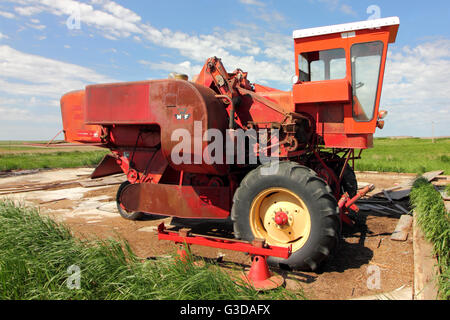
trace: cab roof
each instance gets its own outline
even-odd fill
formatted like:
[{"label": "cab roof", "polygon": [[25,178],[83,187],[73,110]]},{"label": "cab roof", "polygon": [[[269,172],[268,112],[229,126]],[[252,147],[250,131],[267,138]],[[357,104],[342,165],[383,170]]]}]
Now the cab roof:
[{"label": "cab roof", "polygon": [[396,37],[400,21],[399,17],[390,17],[388,18],[376,19],[350,23],[335,25],[320,27],[304,29],[296,30],[293,33],[293,38],[296,39],[314,37],[324,35],[347,32],[355,31],[360,30],[380,28],[385,27],[389,27],[390,34],[389,41],[390,43],[395,42]]}]

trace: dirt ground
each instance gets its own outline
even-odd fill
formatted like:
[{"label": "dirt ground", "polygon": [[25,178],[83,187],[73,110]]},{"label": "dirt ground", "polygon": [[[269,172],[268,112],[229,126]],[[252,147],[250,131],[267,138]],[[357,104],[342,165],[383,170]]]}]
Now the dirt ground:
[{"label": "dirt ground", "polygon": [[[144,258],[165,255],[176,250],[175,244],[169,241],[158,241],[156,228],[162,221],[167,225],[191,227],[194,233],[211,234],[231,237],[232,229],[231,224],[226,221],[201,223],[174,218],[149,217],[141,221],[131,221],[121,218],[116,210],[115,196],[119,184],[102,186],[82,187],[75,182],[87,181],[92,168],[73,169],[51,170],[25,175],[0,178],[0,197],[38,206],[42,214],[48,214],[56,220],[63,222],[71,228],[77,236],[84,238],[95,238],[120,237],[127,240],[137,255]],[[316,272],[288,272],[273,269],[285,277],[287,289],[296,291],[301,287],[309,299],[349,299],[392,291],[401,288],[413,288],[413,248],[411,235],[405,242],[391,241],[390,237],[398,222],[399,214],[385,215],[369,211],[360,211],[356,217],[358,223],[352,228],[344,228],[339,250],[334,258],[323,266]],[[361,172],[357,174],[359,184],[372,183],[377,188],[368,195],[374,195],[384,188],[389,188],[414,178],[413,174],[400,174]],[[250,267],[250,257],[243,253],[197,246],[193,246],[192,250],[195,255],[207,258],[216,258],[223,254],[224,266]],[[16,186],[36,184],[50,184],[61,183],[47,189],[25,192],[7,193],[7,189]],[[378,273],[380,277],[379,287],[372,281]],[[408,197],[400,204],[408,208]]]}]

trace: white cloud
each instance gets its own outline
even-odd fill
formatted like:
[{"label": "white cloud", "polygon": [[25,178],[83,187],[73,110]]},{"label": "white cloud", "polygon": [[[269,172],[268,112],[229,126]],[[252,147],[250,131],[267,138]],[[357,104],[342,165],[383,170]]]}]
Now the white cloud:
[{"label": "white cloud", "polygon": [[0,47],[0,64],[2,72],[0,74],[0,90],[6,94],[11,95],[38,96],[48,97],[54,99],[59,99],[63,94],[72,90],[78,90],[84,88],[87,83],[96,83],[111,82],[115,80],[99,74],[88,68],[64,62],[25,53],[14,49],[6,45]]},{"label": "white cloud", "polygon": [[115,16],[128,22],[135,23],[139,22],[141,21],[141,17],[139,15],[132,11],[112,1],[106,0],[93,0],[92,3],[97,4],[101,4],[104,9]]},{"label": "white cloud", "polygon": [[32,29],[42,30],[46,28],[46,26],[41,24],[27,24],[29,23],[25,24],[29,27],[34,28]]},{"label": "white cloud", "polygon": [[343,5],[340,5],[339,10],[344,13],[348,15],[356,16],[358,15],[354,9],[349,5],[345,4],[341,4]]},{"label": "white cloud", "polygon": [[0,107],[0,114],[2,114],[1,121],[18,121],[22,122],[45,123],[58,123],[61,117],[59,115],[45,114],[41,114],[37,117],[31,110],[18,108],[6,108]]},{"label": "white cloud", "polygon": [[167,75],[171,72],[175,72],[185,74],[187,74],[189,77],[191,79],[200,72],[203,66],[201,65],[197,65],[193,64],[189,61],[185,61],[180,63],[176,63],[164,62],[155,63],[143,60],[140,60],[139,63],[143,65],[148,66],[154,70],[162,70],[167,71]]},{"label": "white cloud", "polygon": [[266,5],[262,2],[257,0],[238,0],[242,3],[246,5],[264,6]]},{"label": "white cloud", "polygon": [[389,54],[384,82],[382,100],[380,108],[386,108],[389,112],[386,129],[388,131],[402,128],[409,131],[404,134],[414,135],[432,135],[427,131],[433,121],[448,125],[445,134],[449,135],[448,126],[450,119],[450,114],[446,111],[450,109],[450,39],[444,39],[425,43],[412,48],[408,46],[393,51]]},{"label": "white cloud", "polygon": [[309,0],[309,2],[315,3],[319,3],[324,4],[327,8],[327,9],[331,11],[335,11],[337,10],[345,14],[353,16],[357,16],[358,14],[357,13],[350,5],[341,3],[341,1],[339,0]]},{"label": "white cloud", "polygon": [[[278,43],[268,46],[265,51],[257,41],[246,35],[241,30],[235,31],[217,30],[211,34],[191,35],[183,32],[175,31],[166,28],[158,29],[147,23],[141,23],[141,17],[132,11],[108,0],[91,0],[92,5],[71,0],[61,0],[57,1],[47,0],[29,0],[27,8],[38,8],[58,16],[69,16],[75,12],[79,13],[81,26],[86,25],[98,29],[106,39],[115,40],[131,36],[135,41],[144,40],[160,46],[177,50],[180,55],[196,63],[204,63],[208,57],[217,56],[222,58],[224,64],[233,70],[238,67],[248,71],[250,79],[256,80],[277,81],[288,83],[295,70],[289,66],[254,57],[263,53],[271,60],[275,57],[282,57],[281,59],[286,61],[288,56],[285,46]],[[258,8],[259,18],[273,21],[281,21],[285,18],[277,12],[266,13],[262,8]],[[17,10],[23,12],[32,12],[32,9]],[[95,9],[93,5],[100,6],[101,10]]]},{"label": "white cloud", "polygon": [[135,22],[135,18],[132,14],[128,14],[132,19],[124,18],[125,12],[129,9],[120,10],[118,4],[108,6],[110,10],[115,11],[115,14],[111,14],[103,11],[94,9],[93,6],[73,0],[61,0],[57,1],[49,0],[40,0],[41,4],[45,5],[46,9],[47,10],[56,15],[63,16],[61,15],[70,16],[75,13],[79,14],[80,19],[82,24],[86,24],[100,29],[108,33],[113,37],[127,37],[134,33],[142,33],[142,31]]},{"label": "white cloud", "polygon": [[10,38],[6,35],[0,32],[0,40],[3,39],[8,39]]},{"label": "white cloud", "polygon": [[24,7],[15,7],[14,9],[19,15],[26,16],[31,16],[39,13],[43,11],[43,9],[39,6],[28,6]]},{"label": "white cloud", "polygon": [[15,18],[15,15],[13,13],[2,11],[0,11],[0,16],[6,18],[11,19]]}]

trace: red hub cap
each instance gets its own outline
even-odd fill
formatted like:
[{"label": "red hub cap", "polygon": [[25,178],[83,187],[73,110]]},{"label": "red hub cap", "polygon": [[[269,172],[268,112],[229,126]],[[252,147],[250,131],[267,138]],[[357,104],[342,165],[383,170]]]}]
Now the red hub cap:
[{"label": "red hub cap", "polygon": [[276,224],[281,226],[284,225],[288,223],[288,216],[285,212],[281,211],[275,213],[275,222]]}]

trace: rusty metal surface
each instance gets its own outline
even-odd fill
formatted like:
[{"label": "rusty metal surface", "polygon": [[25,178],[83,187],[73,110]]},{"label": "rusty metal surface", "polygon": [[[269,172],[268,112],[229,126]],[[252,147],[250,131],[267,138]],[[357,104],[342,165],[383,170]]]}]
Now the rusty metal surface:
[{"label": "rusty metal surface", "polygon": [[156,214],[173,216],[187,218],[228,218],[230,210],[230,199],[228,187],[207,187],[185,186],[162,184],[144,183],[142,184],[132,184],[124,188],[120,200],[124,207],[129,211],[139,211]]},{"label": "rusty metal surface", "polygon": [[117,159],[113,156],[109,154],[106,154],[100,163],[96,168],[91,175],[91,179],[99,178],[119,173],[122,173],[122,169],[117,163]]},{"label": "rusty metal surface", "polygon": [[[228,166],[217,164],[207,164],[203,161],[199,164],[194,164],[196,148],[194,138],[196,132],[195,123],[200,123],[201,127],[198,131],[198,136],[203,137],[207,130],[213,128],[224,132],[228,125],[228,116],[224,105],[221,99],[217,99],[214,91],[204,86],[184,80],[168,79],[147,81],[86,86],[86,123],[107,126],[117,125],[111,131],[112,143],[123,144],[132,145],[144,125],[153,128],[151,132],[142,134],[149,142],[145,144],[139,141],[139,147],[152,146],[160,142],[162,153],[173,168],[192,172],[214,174],[225,174]],[[186,156],[193,160],[189,163],[176,164],[171,161],[171,153],[181,140],[172,138],[172,134],[179,129],[185,129],[191,137],[190,151],[185,151]],[[202,152],[207,146],[209,141],[200,141]]]}]

